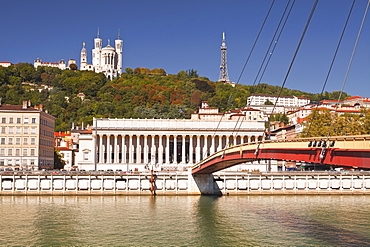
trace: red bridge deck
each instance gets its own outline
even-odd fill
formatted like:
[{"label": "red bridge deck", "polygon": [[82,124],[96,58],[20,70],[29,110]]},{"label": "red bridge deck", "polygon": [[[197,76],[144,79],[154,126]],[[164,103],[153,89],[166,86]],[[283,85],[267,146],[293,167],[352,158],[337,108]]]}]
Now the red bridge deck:
[{"label": "red bridge deck", "polygon": [[326,142],[324,137],[287,140],[276,140],[264,141],[259,143],[245,144],[240,145],[225,149],[215,153],[192,167],[192,174],[207,174],[215,172],[241,163],[267,159],[327,164],[330,165],[349,166],[361,168],[370,168],[370,135],[362,136],[350,136],[332,137]]}]

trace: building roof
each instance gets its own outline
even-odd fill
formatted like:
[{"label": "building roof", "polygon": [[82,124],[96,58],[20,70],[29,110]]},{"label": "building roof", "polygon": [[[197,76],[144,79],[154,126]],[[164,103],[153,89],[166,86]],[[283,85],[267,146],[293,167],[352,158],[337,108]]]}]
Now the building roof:
[{"label": "building roof", "polygon": [[67,131],[68,132],[54,132],[54,136],[57,137],[71,136],[71,132]]},{"label": "building roof", "polygon": [[[278,95],[272,95],[258,94],[254,94],[248,97],[258,96],[265,97],[276,97],[274,98],[278,97]],[[279,96],[280,99],[281,98],[293,98],[296,96]],[[308,101],[308,98],[302,97],[296,97],[302,99],[307,99]]]},{"label": "building roof", "polygon": [[241,111],[261,111],[259,109],[249,108],[245,108],[241,109]]},{"label": "building roof", "polygon": [[56,147],[58,150],[63,151],[71,151],[73,150],[67,147]]},{"label": "building roof", "polygon": [[40,110],[32,107],[28,107],[24,109],[22,105],[0,105],[0,111],[23,111],[36,112],[40,112]]},{"label": "building roof", "polygon": [[23,106],[21,105],[10,105],[6,104],[4,105],[0,105],[0,112],[27,112],[32,113],[30,112],[39,113],[43,113],[48,115],[54,118],[57,118],[53,116],[42,110],[43,109],[41,105],[39,106],[41,107],[34,106],[36,107],[31,107],[23,108]]},{"label": "building roof", "polygon": [[362,97],[358,96],[352,96],[354,97],[350,97],[345,100],[359,99],[362,99]]}]

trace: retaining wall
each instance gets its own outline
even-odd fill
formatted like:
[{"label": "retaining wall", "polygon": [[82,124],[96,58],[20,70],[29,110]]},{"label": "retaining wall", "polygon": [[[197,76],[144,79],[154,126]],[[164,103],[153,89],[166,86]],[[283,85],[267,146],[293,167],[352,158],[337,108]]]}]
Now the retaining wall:
[{"label": "retaining wall", "polygon": [[[218,173],[213,176],[213,183],[215,195],[220,193],[232,195],[253,194],[370,194],[370,173],[277,173],[261,174],[235,173]],[[151,195],[151,191],[150,174],[0,174],[0,195],[95,195]],[[201,191],[192,189],[195,187],[200,188],[199,184],[194,185],[194,181],[189,173],[168,173],[164,174],[158,173],[155,178],[155,189],[157,195],[190,195],[201,194]]]}]

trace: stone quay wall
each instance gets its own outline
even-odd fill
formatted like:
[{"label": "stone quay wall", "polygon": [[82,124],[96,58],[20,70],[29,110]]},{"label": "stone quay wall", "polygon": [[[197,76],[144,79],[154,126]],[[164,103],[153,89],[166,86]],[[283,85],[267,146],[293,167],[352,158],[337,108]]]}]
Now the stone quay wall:
[{"label": "stone quay wall", "polygon": [[[220,172],[208,175],[198,174],[193,176],[188,172],[179,173],[163,172],[156,172],[154,178],[154,188],[157,195],[191,195],[210,194],[233,195],[265,195],[308,194],[370,194],[370,172],[300,172],[266,173]],[[152,195],[151,173],[129,174],[105,173],[94,172],[75,173],[6,173],[0,174],[0,195]]]}]

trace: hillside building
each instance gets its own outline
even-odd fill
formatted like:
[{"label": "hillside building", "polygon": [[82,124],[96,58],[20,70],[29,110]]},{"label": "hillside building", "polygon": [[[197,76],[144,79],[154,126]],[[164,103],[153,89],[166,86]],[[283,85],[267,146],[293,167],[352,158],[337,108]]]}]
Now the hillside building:
[{"label": "hillside building", "polygon": [[80,60],[80,70],[85,70],[94,71],[97,73],[104,73],[107,79],[112,79],[120,76],[122,72],[122,56],[123,40],[120,39],[120,34],[118,34],[118,38],[114,41],[114,48],[110,44],[110,40],[108,40],[108,45],[105,47],[103,47],[102,39],[100,37],[99,30],[97,36],[94,40],[94,49],[92,49],[92,64],[88,64],[88,58],[87,54],[86,43],[83,43],[83,47],[81,51]]},{"label": "hillside building", "polygon": [[11,62],[6,61],[2,61],[1,63],[0,61],[0,66],[5,67],[9,67],[11,64],[12,66]]},{"label": "hillside building", "polygon": [[278,97],[277,95],[271,95],[256,94],[249,96],[247,99],[247,105],[254,106],[266,105],[264,104],[269,101],[273,104],[277,106],[294,107],[300,107],[305,105],[310,104],[310,100],[306,98],[302,97],[290,96],[282,96]]},{"label": "hillside building", "polygon": [[35,61],[34,59],[34,66],[36,69],[40,66],[51,67],[60,68],[58,69],[64,70],[69,69],[69,66],[72,64],[76,64],[76,60],[72,59],[69,59],[68,62],[68,66],[67,66],[65,61],[63,59],[58,62],[59,63],[48,62],[44,62],[40,59],[38,57]]}]

